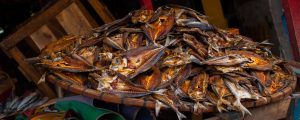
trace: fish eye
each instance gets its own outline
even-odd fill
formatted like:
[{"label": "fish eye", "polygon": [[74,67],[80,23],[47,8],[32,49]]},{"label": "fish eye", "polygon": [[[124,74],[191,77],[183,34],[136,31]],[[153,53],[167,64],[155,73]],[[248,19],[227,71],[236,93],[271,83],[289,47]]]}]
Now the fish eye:
[{"label": "fish eye", "polygon": [[159,19],[160,22],[164,22],[166,20],[164,19]]},{"label": "fish eye", "polygon": [[139,59],[135,62],[138,63],[140,62],[140,59]]}]

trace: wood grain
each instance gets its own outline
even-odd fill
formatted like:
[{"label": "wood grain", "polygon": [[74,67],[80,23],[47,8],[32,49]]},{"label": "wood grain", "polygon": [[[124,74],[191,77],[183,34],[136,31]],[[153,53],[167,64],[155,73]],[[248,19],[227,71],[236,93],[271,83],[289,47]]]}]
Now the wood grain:
[{"label": "wood grain", "polygon": [[[22,70],[30,80],[37,84],[41,76],[38,71],[35,70],[35,68],[25,61],[25,57],[20,51],[18,48],[15,47],[11,49],[7,52],[19,63],[20,70],[21,68]],[[44,82],[37,85],[37,86],[41,92],[45,95],[50,98],[55,98],[56,95],[55,94],[48,85]]]},{"label": "wood grain", "polygon": [[93,28],[92,26],[80,10],[78,6],[74,3],[73,3],[65,9],[59,14],[56,17],[58,21],[67,33],[67,34],[78,35],[83,35],[88,33]]},{"label": "wood grain", "polygon": [[36,31],[30,35],[30,37],[35,45],[37,46],[39,50],[43,50],[41,49],[43,48],[49,43],[52,41],[58,40],[57,39],[54,34],[48,27],[47,25],[44,25]]},{"label": "wood grain", "polygon": [[65,7],[70,6],[68,5],[72,3],[72,0],[59,0],[59,1],[55,3],[48,8],[43,11],[39,12],[39,13],[28,20],[24,24],[20,25],[23,27],[18,28],[17,31],[11,34],[0,43],[0,46],[3,51],[6,51],[13,47],[27,36],[33,33],[42,26],[47,23],[49,19],[61,12]]},{"label": "wood grain", "polygon": [[115,20],[114,16],[113,16],[106,6],[103,4],[98,0],[88,0],[88,1],[90,4],[101,18],[102,19],[104,23],[109,23]]}]

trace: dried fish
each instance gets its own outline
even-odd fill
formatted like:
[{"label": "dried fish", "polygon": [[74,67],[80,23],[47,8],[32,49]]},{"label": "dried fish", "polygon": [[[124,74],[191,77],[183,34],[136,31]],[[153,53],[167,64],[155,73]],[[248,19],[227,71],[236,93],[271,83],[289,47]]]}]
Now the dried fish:
[{"label": "dried fish", "polygon": [[[170,107],[176,112],[179,119],[186,118],[179,110],[177,106],[191,107],[196,114],[209,105],[215,105],[219,112],[231,110],[239,111],[243,114],[252,114],[241,103],[248,100],[254,100],[268,96],[282,90],[291,84],[293,79],[291,71],[286,69],[286,65],[300,66],[299,63],[284,60],[273,55],[269,50],[272,44],[266,41],[260,42],[256,42],[249,38],[220,29],[212,25],[207,21],[205,16],[192,9],[176,5],[159,7],[156,11],[148,10],[138,10],[131,12],[123,18],[95,29],[90,34],[83,36],[67,36],[51,43],[44,48],[39,56],[34,58],[28,59],[29,62],[45,68],[48,70],[44,77],[49,74],[53,74],[72,83],[89,86],[87,83],[92,84],[92,89],[124,97],[136,97],[140,98],[152,96],[156,102],[156,115],[162,105]],[[10,105],[15,107],[15,103],[19,100],[16,100]],[[18,108],[26,108],[23,105]]]}]

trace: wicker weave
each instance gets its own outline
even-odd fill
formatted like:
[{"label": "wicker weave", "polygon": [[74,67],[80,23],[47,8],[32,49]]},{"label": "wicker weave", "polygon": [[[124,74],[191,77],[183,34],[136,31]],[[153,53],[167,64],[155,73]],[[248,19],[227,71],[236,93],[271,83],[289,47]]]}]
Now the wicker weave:
[{"label": "wicker weave", "polygon": [[[101,100],[106,102],[118,104],[123,104],[131,106],[144,107],[151,109],[155,109],[155,102],[150,98],[123,98],[117,95],[115,95],[103,92],[98,91],[93,89],[87,88],[84,86],[80,86],[72,83],[67,80],[62,79],[58,78],[55,76],[50,74],[49,76],[48,74],[47,80],[55,85],[59,86],[66,90],[76,94],[80,94],[89,97]],[[242,102],[243,105],[248,108],[253,107],[257,107],[271,103],[281,100],[287,96],[289,96],[295,88],[296,86],[296,75],[293,74],[293,79],[289,85],[289,86],[278,92],[267,97],[263,97],[257,100],[247,101]],[[211,112],[216,111],[215,107],[211,106],[205,106],[208,108],[203,110],[202,112]],[[179,106],[180,111],[190,111],[193,109],[188,107]]]}]

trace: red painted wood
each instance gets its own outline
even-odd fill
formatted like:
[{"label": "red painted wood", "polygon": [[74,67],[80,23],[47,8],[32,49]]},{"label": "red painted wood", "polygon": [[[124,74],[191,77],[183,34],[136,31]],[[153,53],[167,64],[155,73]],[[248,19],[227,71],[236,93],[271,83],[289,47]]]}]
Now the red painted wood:
[{"label": "red painted wood", "polygon": [[282,4],[283,6],[286,19],[288,27],[289,34],[292,48],[294,57],[296,61],[300,61],[300,49],[299,51],[300,45],[300,0],[282,0]]},{"label": "red painted wood", "polygon": [[140,4],[143,9],[149,10],[153,10],[152,0],[139,0]]}]

